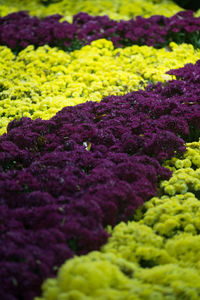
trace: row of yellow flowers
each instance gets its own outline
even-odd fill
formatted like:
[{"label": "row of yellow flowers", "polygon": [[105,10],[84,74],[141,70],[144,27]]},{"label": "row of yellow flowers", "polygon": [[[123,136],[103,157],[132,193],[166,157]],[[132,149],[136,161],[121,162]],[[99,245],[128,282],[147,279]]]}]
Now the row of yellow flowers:
[{"label": "row of yellow flowers", "polygon": [[124,1],[118,0],[113,1],[111,0],[96,0],[94,5],[94,0],[75,0],[77,1],[71,0],[53,1],[47,6],[44,4],[50,2],[47,0],[37,0],[33,1],[19,0],[14,1],[10,0],[0,0],[0,15],[4,16],[12,12],[15,12],[21,10],[28,10],[32,16],[33,15],[43,17],[57,13],[63,15],[67,21],[71,22],[74,15],[80,12],[84,12],[88,13],[92,15],[108,15],[112,19],[118,20],[122,19],[127,20],[139,15],[146,17],[158,14],[170,17],[182,9],[171,0],[128,0]]},{"label": "row of yellow flowers", "polygon": [[16,56],[5,46],[0,46],[0,97],[1,101],[0,110],[0,134],[4,133],[9,122],[14,118],[26,117],[48,119],[65,106],[71,106],[88,101],[99,101],[104,97],[110,95],[122,95],[134,90],[145,87],[148,83],[161,81],[162,82],[172,79],[172,76],[165,74],[168,70],[182,67],[187,63],[195,63],[200,57],[200,49],[194,49],[192,45],[186,44],[178,45],[172,42],[169,48],[156,49],[152,47],[135,45],[130,47],[124,48],[114,49],[112,42],[103,39],[95,41],[79,50],[69,53],[47,46],[42,46],[35,50],[33,46],[29,46]]}]

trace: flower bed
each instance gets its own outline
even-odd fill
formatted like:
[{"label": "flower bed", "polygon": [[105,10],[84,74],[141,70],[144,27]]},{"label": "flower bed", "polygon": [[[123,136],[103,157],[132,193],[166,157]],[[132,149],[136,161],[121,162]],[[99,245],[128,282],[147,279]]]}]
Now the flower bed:
[{"label": "flower bed", "polygon": [[185,63],[196,62],[200,57],[200,53],[199,49],[194,49],[192,45],[185,44],[177,45],[172,42],[170,51],[164,48],[160,49],[144,46],[136,46],[114,49],[112,42],[105,40],[97,40],[79,50],[69,53],[47,46],[39,47],[36,51],[31,45],[22,51],[16,56],[5,46],[0,47],[1,62],[0,60],[2,79],[0,82],[0,112],[1,116],[0,125],[0,134],[4,133],[9,122],[15,118],[26,117],[48,119],[65,106],[74,105],[88,101],[100,101],[104,96],[113,95],[122,95],[134,90],[145,87],[148,83],[160,81],[166,81],[173,77],[164,73],[171,68],[183,67]]},{"label": "flower bed", "polygon": [[[90,44],[70,53],[48,45],[22,45],[25,49],[14,54],[7,46],[0,46],[0,61],[2,78],[0,88],[1,129],[0,144],[0,243],[0,298],[6,300],[110,299],[198,299],[200,295],[198,254],[200,245],[199,234],[200,146],[200,65],[198,43],[195,50],[193,45],[184,43],[179,45],[173,42],[161,49],[145,46],[134,45],[118,49],[112,42],[95,36],[85,42]],[[150,24],[161,21],[182,26],[181,31],[195,24],[197,31],[199,19],[193,17],[191,12],[183,12],[171,18],[157,17],[117,23],[105,17],[92,17],[86,14],[78,14],[74,19],[78,26],[95,24],[100,32],[106,25],[107,21],[123,28],[121,37],[133,31],[134,22]],[[75,24],[59,23],[57,17],[53,16],[41,21],[22,12],[1,19],[4,36],[9,44],[9,29],[19,45],[22,34],[16,35],[17,30],[27,22],[28,33],[42,24],[61,34],[63,26],[74,28]],[[47,12],[53,5],[46,3]],[[188,41],[185,34],[180,42]],[[41,40],[40,29],[36,39]],[[55,42],[54,33],[51,38]]]},{"label": "flower bed", "polygon": [[[187,143],[187,151],[183,160],[172,159],[168,164],[173,165],[175,170],[173,176],[169,181],[174,187],[174,196],[170,197],[166,193],[172,194],[166,187],[165,182],[161,183],[161,192],[163,196],[153,198],[138,209],[134,216],[134,221],[117,225],[113,230],[109,229],[111,236],[108,242],[99,252],[95,251],[85,256],[77,257],[70,260],[61,267],[56,279],[48,279],[43,286],[43,298],[36,297],[37,300],[52,299],[80,299],[84,297],[88,299],[153,299],[194,299],[198,299],[200,294],[200,271],[199,258],[200,240],[199,236],[200,224],[199,220],[200,212],[199,194],[200,180],[200,142]],[[186,185],[184,190],[178,188],[181,184]],[[180,168],[180,162],[182,162],[182,168]]]},{"label": "flower bed", "polygon": [[87,44],[90,44],[92,41],[105,38],[112,41],[115,47],[124,47],[131,46],[135,44],[152,46],[159,48],[168,45],[173,41],[179,43],[191,43],[195,48],[200,47],[199,40],[200,36],[199,32],[200,28],[200,17],[195,17],[193,11],[180,12],[169,18],[160,15],[156,15],[149,18],[138,16],[134,19],[127,21],[122,20],[117,22],[111,19],[107,16],[91,16],[85,13],[79,13],[73,17],[73,24],[64,21],[61,15],[57,14],[41,19],[34,17],[30,17],[27,12],[14,13],[0,18],[0,44],[8,46],[16,53],[30,45],[37,47],[47,44],[53,47],[57,47],[66,51],[72,51],[78,49]]}]

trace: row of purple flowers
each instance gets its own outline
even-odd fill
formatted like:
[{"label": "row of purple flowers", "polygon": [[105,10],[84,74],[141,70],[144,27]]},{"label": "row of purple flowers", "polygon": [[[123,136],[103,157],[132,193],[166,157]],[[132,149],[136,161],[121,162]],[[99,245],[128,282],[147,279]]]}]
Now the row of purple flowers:
[{"label": "row of purple flowers", "polygon": [[85,13],[79,13],[73,17],[73,23],[71,24],[65,21],[61,23],[59,20],[63,17],[60,15],[52,15],[40,20],[36,17],[30,17],[27,12],[21,12],[13,13],[1,18],[0,19],[0,45],[6,45],[16,52],[18,52],[31,44],[37,47],[46,44],[59,47],[65,50],[71,51],[75,49],[78,49],[94,40],[105,38],[111,40],[116,47],[120,47],[129,46],[134,44],[161,47],[167,45],[172,41],[179,43],[185,42],[193,44],[196,48],[200,46],[199,38],[200,36],[200,18],[195,18],[192,11],[180,12],[169,18],[162,16],[153,16],[146,19],[139,16],[134,19],[127,21],[122,20],[119,22],[112,20],[107,16],[91,16]]},{"label": "row of purple flowers", "polygon": [[160,83],[148,86],[145,91],[132,92],[124,96],[108,96],[99,103],[89,102],[73,107],[66,107],[49,120],[23,118],[8,124],[8,133],[0,136],[0,283],[0,298],[6,300],[32,300],[34,296],[40,293],[40,287],[44,279],[55,275],[58,268],[65,260],[76,254],[84,254],[99,247],[106,242],[108,235],[104,229],[108,224],[113,226],[122,220],[127,221],[132,215],[135,209],[157,193],[157,185],[160,180],[170,178],[171,172],[161,166],[162,160],[181,154],[185,151],[184,141],[197,140],[200,135],[200,60],[194,65],[188,64],[183,69],[168,72],[178,76],[180,80],[172,80],[164,85]]}]

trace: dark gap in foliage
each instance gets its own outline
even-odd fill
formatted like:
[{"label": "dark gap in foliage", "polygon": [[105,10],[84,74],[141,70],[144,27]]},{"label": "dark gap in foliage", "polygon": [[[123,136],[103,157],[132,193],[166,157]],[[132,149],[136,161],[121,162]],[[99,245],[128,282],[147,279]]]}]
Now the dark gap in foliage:
[{"label": "dark gap in foliage", "polygon": [[195,11],[199,9],[200,7],[200,2],[197,0],[175,0],[176,3],[181,7],[187,9],[193,10]]}]

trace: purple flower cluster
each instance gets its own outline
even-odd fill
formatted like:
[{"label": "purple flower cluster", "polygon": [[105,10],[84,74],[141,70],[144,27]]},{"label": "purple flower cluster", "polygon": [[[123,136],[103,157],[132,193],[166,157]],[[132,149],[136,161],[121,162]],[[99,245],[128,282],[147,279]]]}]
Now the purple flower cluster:
[{"label": "purple flower cluster", "polygon": [[149,18],[145,18],[138,16],[134,19],[127,21],[122,20],[119,22],[110,20],[108,16],[100,16],[94,17],[90,16],[85,13],[80,13],[74,16],[72,23],[78,27],[77,34],[78,39],[90,42],[97,39],[104,38],[111,40],[116,47],[120,47],[129,46],[135,44],[153,46],[159,46],[166,45],[171,41],[175,42],[180,40],[179,32],[183,38],[183,42],[192,42],[192,38],[187,35],[189,34],[199,32],[200,28],[200,17],[195,19],[193,11],[182,11],[169,18],[159,15],[152,16]]},{"label": "purple flower cluster", "polygon": [[127,21],[122,20],[119,22],[112,20],[107,16],[91,16],[85,13],[79,13],[73,17],[73,25],[65,21],[61,23],[58,21],[63,17],[59,14],[47,17],[41,20],[36,17],[30,17],[27,12],[23,12],[13,13],[1,18],[0,19],[0,44],[6,45],[17,52],[31,44],[37,47],[46,44],[53,46],[57,46],[65,50],[70,50],[78,49],[84,45],[89,43],[94,40],[105,38],[110,40],[114,43],[115,47],[119,47],[128,46],[134,44],[145,45],[159,47],[167,44],[171,41],[178,42],[185,42],[192,43],[195,47],[199,42],[200,18],[195,18],[192,11],[180,12],[170,18],[162,16],[153,16],[146,19],[139,16],[134,19]]},{"label": "purple flower cluster", "polygon": [[12,49],[18,51],[25,48],[29,45],[41,46],[47,44],[51,46],[69,47],[72,43],[75,38],[76,30],[77,30],[76,26],[65,21],[65,22],[60,23],[61,15],[57,14],[55,15],[49,16],[41,20],[36,17],[30,17],[27,12],[20,11],[22,12],[13,13],[1,18],[0,19],[0,43],[7,46]]},{"label": "purple flower cluster", "polygon": [[170,178],[171,172],[160,165],[162,161],[175,155],[181,154],[186,150],[182,137],[190,139],[191,129],[200,123],[200,82],[198,78],[200,71],[200,60],[193,66],[188,64],[184,69],[169,72],[178,75],[184,79],[171,81],[164,85],[160,84],[148,86],[145,91],[132,92],[124,96],[110,96],[105,98],[99,103],[89,102],[72,107],[66,107],[49,120],[23,118],[17,121],[12,121],[8,126],[8,133],[0,136],[0,283],[0,299],[9,300],[29,300],[40,293],[40,286],[44,279],[55,275],[58,268],[65,260],[76,254],[80,255],[96,249],[106,242],[108,235],[104,228],[108,225],[114,225],[122,220],[126,221],[141,204],[157,193],[157,185],[160,180]]}]

